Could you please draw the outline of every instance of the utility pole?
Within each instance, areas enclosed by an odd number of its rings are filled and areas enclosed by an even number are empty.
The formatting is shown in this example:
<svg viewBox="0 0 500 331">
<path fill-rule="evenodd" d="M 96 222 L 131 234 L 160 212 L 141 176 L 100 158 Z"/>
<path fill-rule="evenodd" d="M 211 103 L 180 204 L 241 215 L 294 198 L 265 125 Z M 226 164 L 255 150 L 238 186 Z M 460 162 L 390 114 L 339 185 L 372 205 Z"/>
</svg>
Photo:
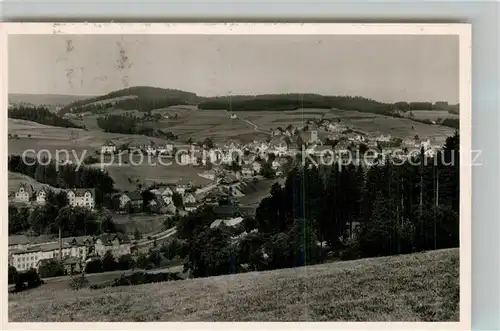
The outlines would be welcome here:
<svg viewBox="0 0 500 331">
<path fill-rule="evenodd" d="M 62 262 L 62 228 L 60 224 L 59 227 L 59 261 Z"/>
<path fill-rule="evenodd" d="M 436 178 L 435 197 L 434 216 L 434 249 L 438 248 L 437 247 L 437 231 L 436 216 L 437 210 L 439 206 L 439 168 L 437 168 L 435 176 Z"/>
</svg>

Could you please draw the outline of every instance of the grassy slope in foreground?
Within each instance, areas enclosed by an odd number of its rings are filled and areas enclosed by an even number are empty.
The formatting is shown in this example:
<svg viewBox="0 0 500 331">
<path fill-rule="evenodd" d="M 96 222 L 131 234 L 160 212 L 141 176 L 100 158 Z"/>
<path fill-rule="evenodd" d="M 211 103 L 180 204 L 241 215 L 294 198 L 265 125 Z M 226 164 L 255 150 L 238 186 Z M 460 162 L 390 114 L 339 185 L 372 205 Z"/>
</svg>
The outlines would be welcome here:
<svg viewBox="0 0 500 331">
<path fill-rule="evenodd" d="M 80 321 L 84 322 L 125 321 L 298 321 L 302 320 L 323 321 L 459 321 L 459 249 L 450 249 L 402 256 L 368 259 L 265 272 L 256 272 L 199 279 L 116 288 L 93 291 L 85 289 L 74 293 L 70 290 L 50 291 L 41 288 L 28 292 L 9 296 L 9 321 L 43 322 Z"/>
</svg>

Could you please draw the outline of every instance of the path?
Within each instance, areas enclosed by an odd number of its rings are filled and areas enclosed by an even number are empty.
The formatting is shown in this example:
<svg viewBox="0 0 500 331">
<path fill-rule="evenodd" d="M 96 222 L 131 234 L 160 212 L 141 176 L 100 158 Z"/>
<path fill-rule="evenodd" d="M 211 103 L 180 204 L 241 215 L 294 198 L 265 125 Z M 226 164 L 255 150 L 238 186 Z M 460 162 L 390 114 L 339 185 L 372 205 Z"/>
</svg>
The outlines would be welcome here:
<svg viewBox="0 0 500 331">
<path fill-rule="evenodd" d="M 173 235 L 177 232 L 176 228 L 175 227 L 160 233 L 150 237 L 153 239 L 147 241 L 141 242 L 139 242 L 130 248 L 135 248 L 144 246 L 152 244 L 156 241 L 159 241 L 167 238 Z"/>
<path fill-rule="evenodd" d="M 240 118 L 238 115 L 237 117 L 238 119 L 252 126 L 253 126 L 254 131 L 259 132 L 266 134 L 269 134 L 269 132 L 259 129 L 259 127 L 254 123 L 250 121 L 243 118 Z M 230 112 L 227 110 L 223 110 L 229 115 L 227 116 L 231 116 Z"/>
</svg>

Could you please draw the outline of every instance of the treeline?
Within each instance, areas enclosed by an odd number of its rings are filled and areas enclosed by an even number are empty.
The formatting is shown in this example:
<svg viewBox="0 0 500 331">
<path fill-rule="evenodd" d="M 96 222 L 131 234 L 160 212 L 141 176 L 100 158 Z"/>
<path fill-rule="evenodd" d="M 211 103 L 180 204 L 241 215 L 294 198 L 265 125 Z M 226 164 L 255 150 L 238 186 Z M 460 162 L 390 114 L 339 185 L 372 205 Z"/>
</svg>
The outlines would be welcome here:
<svg viewBox="0 0 500 331">
<path fill-rule="evenodd" d="M 19 106 L 19 107 L 8 108 L 8 116 L 9 118 L 25 120 L 31 121 L 46 125 L 62 127 L 69 128 L 79 128 L 84 129 L 84 126 L 80 126 L 49 111 L 48 108 L 40 106 L 39 107 L 33 106 L 34 107 Z"/>
<path fill-rule="evenodd" d="M 392 105 L 378 102 L 377 101 L 361 97 L 343 96 L 325 96 L 314 94 L 283 94 L 281 95 L 262 95 L 251 97 L 236 96 L 231 98 L 223 97 L 211 98 L 198 104 L 198 109 L 222 109 L 230 111 L 270 110 L 294 110 L 300 108 L 316 108 L 329 109 L 334 108 L 346 110 L 355 110 L 364 112 L 379 113 L 389 113 Z"/>
<path fill-rule="evenodd" d="M 129 134 L 145 135 L 146 136 L 162 138 L 170 140 L 177 140 L 179 136 L 177 136 L 171 132 L 166 132 L 160 129 L 156 129 L 148 126 L 141 125 L 142 119 L 137 117 L 130 114 L 122 115 L 116 115 L 113 114 L 97 118 L 97 122 L 98 126 L 106 132 L 114 133 Z"/>
<path fill-rule="evenodd" d="M 150 100 L 146 99 L 146 100 L 138 98 L 136 99 L 124 99 L 119 101 L 115 103 L 114 108 L 118 109 L 129 110 L 136 110 L 146 112 L 157 109 L 166 108 L 171 106 L 180 105 L 188 105 L 187 101 L 181 99 L 167 98 L 156 99 Z"/>
<path fill-rule="evenodd" d="M 24 161 L 20 155 L 10 155 L 8 159 L 8 171 L 21 173 L 30 177 L 41 183 L 50 185 L 54 187 L 63 189 L 84 188 L 95 188 L 96 192 L 96 204 L 100 203 L 104 194 L 114 192 L 114 181 L 108 173 L 104 172 L 97 168 L 81 167 L 77 170 L 76 166 L 71 164 L 61 165 L 56 165 L 53 160 L 47 164 L 41 164 L 36 158 L 26 157 Z"/>
<path fill-rule="evenodd" d="M 392 107 L 394 111 L 395 110 L 408 111 L 419 110 L 423 111 L 428 110 L 428 111 L 433 110 L 441 110 L 448 111 L 452 113 L 459 113 L 459 104 L 453 104 L 451 105 L 444 101 L 434 102 L 436 103 L 428 102 L 408 102 L 400 101 L 402 102 L 395 102 Z"/>
<path fill-rule="evenodd" d="M 104 233 L 115 233 L 120 231 L 114 223 L 110 214 L 99 215 L 94 212 L 84 208 L 69 206 L 66 193 L 62 191 L 58 193 L 49 191 L 44 205 L 36 206 L 35 208 L 21 207 L 17 207 L 13 205 L 9 205 L 8 220 L 9 235 L 29 233 L 36 236 L 52 234 L 57 236 L 59 229 L 60 225 L 63 237 L 91 235 L 98 235 Z"/>
<path fill-rule="evenodd" d="M 293 110 L 303 108 L 338 109 L 390 115 L 395 110 L 407 111 L 416 110 L 437 110 L 458 111 L 459 105 L 450 105 L 446 102 L 410 102 L 382 103 L 371 99 L 354 96 L 326 96 L 315 94 L 279 94 L 274 95 L 240 96 L 210 98 L 197 104 L 199 109 L 206 109 L 215 110 L 222 109 L 230 111 L 236 111 L 273 110 L 277 111 L 284 110 Z"/>
<path fill-rule="evenodd" d="M 447 138 L 445 146 L 434 158 L 426 157 L 423 153 L 400 165 L 390 162 L 365 168 L 361 166 L 350 165 L 341 167 L 337 164 L 330 166 L 297 166 L 289 172 L 284 187 L 276 184 L 271 188 L 270 195 L 261 201 L 254 218 L 245 218 L 240 225 L 230 228 L 223 226 L 212 229 L 209 225 L 217 218 L 209 206 L 178 220 L 177 233 L 180 238 L 187 240 L 188 250 L 186 268 L 195 277 L 201 277 L 240 272 L 250 270 L 261 270 L 294 267 L 326 261 L 327 254 L 335 254 L 344 259 L 411 253 L 426 250 L 459 247 L 459 135 Z"/>
</svg>

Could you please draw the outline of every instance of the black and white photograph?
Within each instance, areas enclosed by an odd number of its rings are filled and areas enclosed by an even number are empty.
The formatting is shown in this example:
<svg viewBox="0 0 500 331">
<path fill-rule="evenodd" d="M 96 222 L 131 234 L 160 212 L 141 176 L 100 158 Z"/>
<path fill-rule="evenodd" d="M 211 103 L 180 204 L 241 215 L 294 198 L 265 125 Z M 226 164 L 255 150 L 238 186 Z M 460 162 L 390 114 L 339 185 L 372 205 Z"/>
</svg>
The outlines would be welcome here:
<svg viewBox="0 0 500 331">
<path fill-rule="evenodd" d="M 175 33 L 184 25 L 165 33 L 149 33 L 157 24 L 127 30 L 127 24 L 80 24 L 56 25 L 41 23 L 8 34 L 3 64 L 5 77 L 6 151 L 8 230 L 8 322 L 457 322 L 465 319 L 464 294 L 470 280 L 460 272 L 469 265 L 470 232 L 470 173 L 463 173 L 463 140 L 471 141 L 460 124 L 470 126 L 470 72 L 470 33 L 470 26 L 462 24 L 434 25 L 428 30 L 413 24 L 383 28 L 376 34 L 377 23 L 357 29 L 348 24 L 334 24 L 329 33 L 297 23 L 289 32 L 272 24 L 244 24 L 245 33 L 224 24 L 189 24 L 194 32 Z"/>
</svg>

